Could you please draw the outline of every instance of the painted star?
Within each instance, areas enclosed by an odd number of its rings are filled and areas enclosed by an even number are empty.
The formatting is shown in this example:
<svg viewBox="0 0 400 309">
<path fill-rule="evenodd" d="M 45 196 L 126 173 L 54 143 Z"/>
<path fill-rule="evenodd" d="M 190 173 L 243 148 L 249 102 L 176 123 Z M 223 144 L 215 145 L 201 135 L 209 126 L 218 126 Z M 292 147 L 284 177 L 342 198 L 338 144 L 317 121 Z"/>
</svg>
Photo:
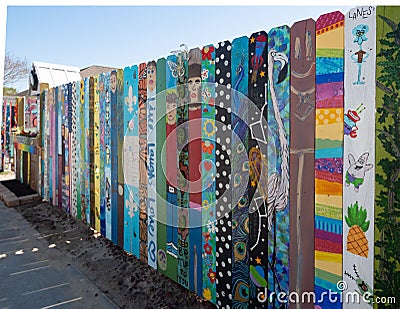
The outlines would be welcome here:
<svg viewBox="0 0 400 309">
<path fill-rule="evenodd" d="M 261 260 L 257 255 L 257 258 L 255 260 L 257 264 L 261 264 Z"/>
<path fill-rule="evenodd" d="M 265 75 L 265 71 L 261 71 L 260 73 L 260 77 L 264 77 Z"/>
<path fill-rule="evenodd" d="M 255 42 L 255 38 L 253 37 L 250 38 L 250 43 L 254 43 Z"/>
</svg>

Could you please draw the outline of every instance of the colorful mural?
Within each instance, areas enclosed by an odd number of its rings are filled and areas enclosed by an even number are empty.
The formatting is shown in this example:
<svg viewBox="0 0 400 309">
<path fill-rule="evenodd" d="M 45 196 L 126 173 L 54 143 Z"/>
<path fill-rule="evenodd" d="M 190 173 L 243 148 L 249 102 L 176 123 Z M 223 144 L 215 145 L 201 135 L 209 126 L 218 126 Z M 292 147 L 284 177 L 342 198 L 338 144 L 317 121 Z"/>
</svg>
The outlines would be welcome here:
<svg viewBox="0 0 400 309">
<path fill-rule="evenodd" d="M 363 6 L 351 9 L 345 15 L 337 11 L 320 16 L 316 21 L 309 19 L 283 26 L 258 31 L 253 34 L 189 50 L 184 43 L 167 57 L 84 79 L 75 83 L 44 90 L 41 97 L 42 163 L 42 197 L 91 226 L 135 257 L 220 308 L 370 308 L 375 296 L 400 297 L 398 229 L 399 127 L 398 98 L 399 8 Z M 343 297 L 350 293 L 367 298 L 363 303 L 346 303 L 337 298 L 323 297 L 330 292 Z M 287 302 L 289 292 L 297 292 L 296 302 Z M 314 298 L 301 298 L 305 292 L 313 294 Z"/>
</svg>

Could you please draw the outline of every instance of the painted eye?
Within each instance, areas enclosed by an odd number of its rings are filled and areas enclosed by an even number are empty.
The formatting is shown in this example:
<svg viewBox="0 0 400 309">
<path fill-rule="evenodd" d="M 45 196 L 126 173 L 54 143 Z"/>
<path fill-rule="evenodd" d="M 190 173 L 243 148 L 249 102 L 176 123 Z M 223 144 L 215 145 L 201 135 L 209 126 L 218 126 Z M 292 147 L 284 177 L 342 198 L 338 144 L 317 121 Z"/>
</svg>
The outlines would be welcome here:
<svg viewBox="0 0 400 309">
<path fill-rule="evenodd" d="M 249 298 L 249 287 L 245 282 L 241 281 L 239 281 L 236 285 L 236 286 L 234 290 L 234 300 L 241 302 L 247 302 Z"/>
<path fill-rule="evenodd" d="M 237 242 L 234 247 L 234 252 L 235 262 L 238 261 L 240 261 L 244 259 L 246 255 L 246 244 L 243 242 Z"/>
</svg>

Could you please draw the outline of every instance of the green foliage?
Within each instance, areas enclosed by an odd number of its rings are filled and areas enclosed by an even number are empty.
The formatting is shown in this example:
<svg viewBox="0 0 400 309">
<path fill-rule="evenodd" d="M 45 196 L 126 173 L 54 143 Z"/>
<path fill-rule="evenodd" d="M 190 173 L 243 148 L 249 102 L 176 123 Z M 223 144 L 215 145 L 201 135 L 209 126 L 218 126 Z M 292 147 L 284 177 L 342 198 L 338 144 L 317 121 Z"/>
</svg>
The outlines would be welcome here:
<svg viewBox="0 0 400 309">
<path fill-rule="evenodd" d="M 367 222 L 367 210 L 360 206 L 359 208 L 358 203 L 359 202 L 355 202 L 355 204 L 348 207 L 348 216 L 345 216 L 345 220 L 348 225 L 350 228 L 355 225 L 359 226 L 365 233 L 368 230 L 370 223 L 369 219 Z"/>
<path fill-rule="evenodd" d="M 378 16 L 393 30 L 386 34 L 385 38 L 379 39 L 382 47 L 378 55 L 381 59 L 377 63 L 382 69 L 381 75 L 376 79 L 384 86 L 386 90 L 382 100 L 382 107 L 377 109 L 378 122 L 381 123 L 381 128 L 378 132 L 378 138 L 387 154 L 385 158 L 379 161 L 378 165 L 382 167 L 383 175 L 376 175 L 376 182 L 382 187 L 377 196 L 376 201 L 379 208 L 375 221 L 375 224 L 380 234 L 380 238 L 375 240 L 375 246 L 379 248 L 375 257 L 379 262 L 379 266 L 375 273 L 375 295 L 382 297 L 394 296 L 397 300 L 400 299 L 400 264 L 399 260 L 400 254 L 400 182 L 399 178 L 400 174 L 400 111 L 399 113 L 400 99 L 399 93 L 400 85 L 400 25 L 383 16 Z M 397 308 L 398 304 L 394 304 L 386 306 L 392 308 Z"/>
</svg>

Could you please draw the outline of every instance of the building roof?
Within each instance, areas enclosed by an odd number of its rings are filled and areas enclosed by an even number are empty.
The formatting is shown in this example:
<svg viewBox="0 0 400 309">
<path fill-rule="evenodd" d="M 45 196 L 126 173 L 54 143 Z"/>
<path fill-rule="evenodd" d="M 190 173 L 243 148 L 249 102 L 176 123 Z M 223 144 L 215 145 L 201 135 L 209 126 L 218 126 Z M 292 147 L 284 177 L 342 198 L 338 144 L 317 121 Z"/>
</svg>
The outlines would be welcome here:
<svg viewBox="0 0 400 309">
<path fill-rule="evenodd" d="M 39 94 L 40 89 L 39 86 L 41 83 L 45 83 L 49 84 L 50 89 L 51 88 L 72 82 L 77 81 L 81 79 L 80 73 L 80 69 L 76 67 L 54 64 L 47 63 L 34 61 L 32 65 L 32 69 L 29 76 L 29 95 Z"/>
<path fill-rule="evenodd" d="M 96 76 L 102 73 L 106 73 L 117 69 L 117 68 L 103 66 L 93 65 L 88 67 L 87 67 L 80 70 L 80 72 L 81 78 L 85 78 L 89 77 Z"/>
</svg>

